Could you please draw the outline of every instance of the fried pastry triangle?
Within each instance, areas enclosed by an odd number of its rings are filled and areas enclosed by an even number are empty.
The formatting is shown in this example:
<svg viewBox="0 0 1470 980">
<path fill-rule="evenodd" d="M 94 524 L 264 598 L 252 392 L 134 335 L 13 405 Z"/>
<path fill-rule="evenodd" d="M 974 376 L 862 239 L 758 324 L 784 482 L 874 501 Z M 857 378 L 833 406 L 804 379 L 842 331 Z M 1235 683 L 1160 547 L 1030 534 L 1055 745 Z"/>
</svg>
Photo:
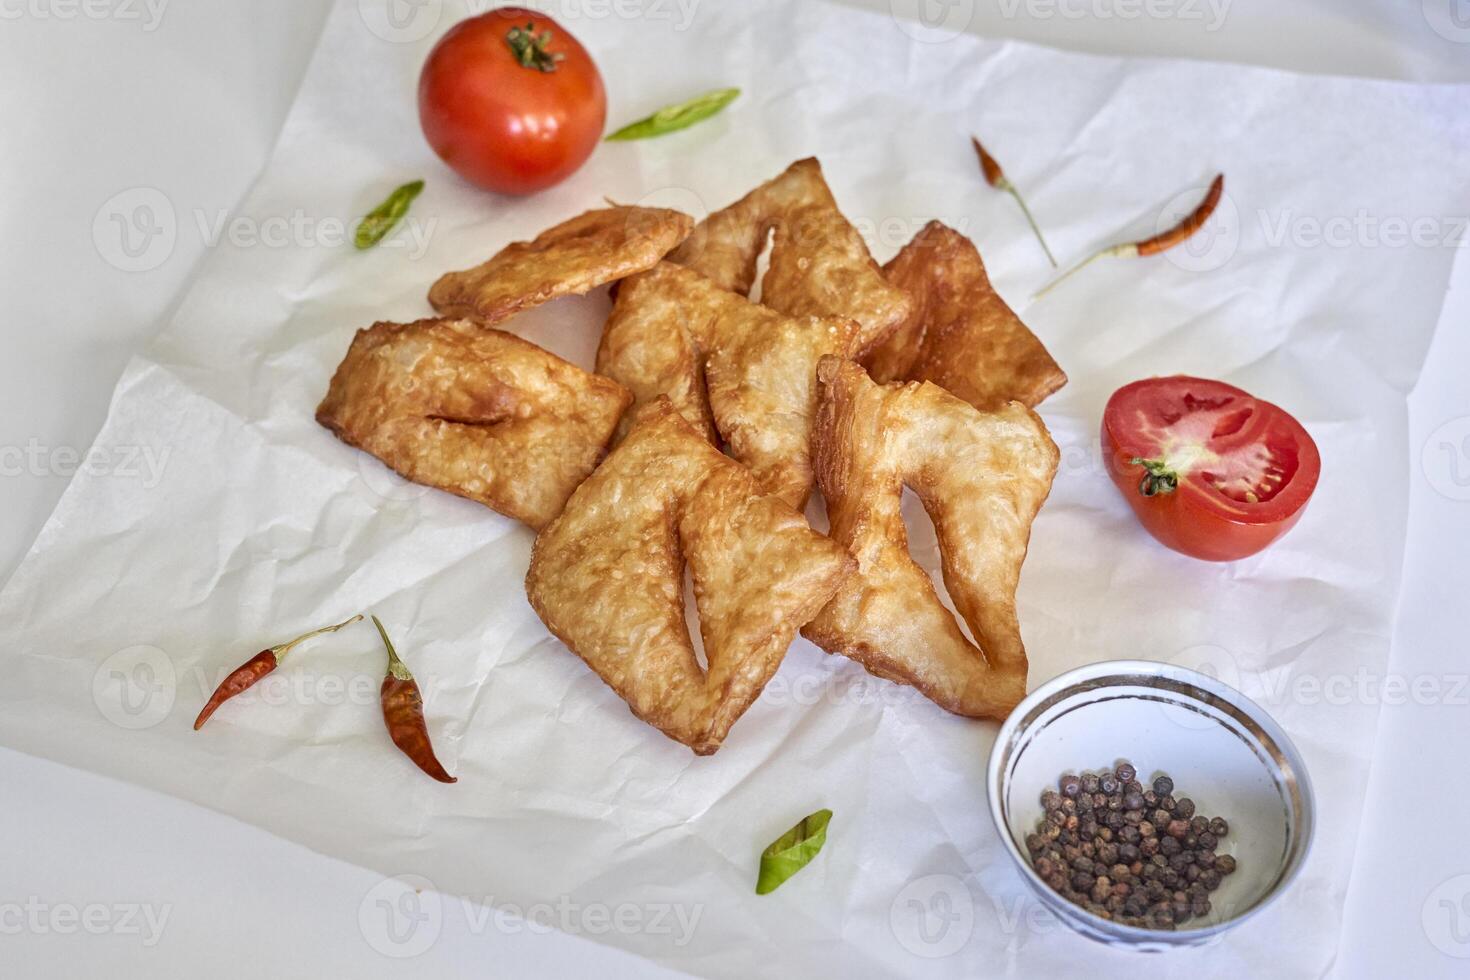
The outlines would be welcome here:
<svg viewBox="0 0 1470 980">
<path fill-rule="evenodd" d="M 1066 383 L 1066 376 L 1040 341 L 992 288 L 978 251 L 969 239 L 938 221 L 931 222 L 883 268 L 888 282 L 907 291 L 914 301 L 909 317 L 863 360 L 876 381 L 930 381 L 982 410 L 996 409 L 1013 399 L 1032 408 Z"/>
<path fill-rule="evenodd" d="M 371 454 L 408 479 L 473 499 L 537 529 L 555 517 L 575 488 L 597 465 L 631 396 L 621 385 L 583 370 L 518 337 L 461 320 L 422 320 L 408 324 L 382 322 L 358 331 L 316 414 L 317 421 L 348 443 Z"/>
<path fill-rule="evenodd" d="M 559 296 L 584 293 L 597 286 L 653 266 L 690 233 L 694 220 L 680 212 L 666 209 L 621 206 L 589 211 L 543 232 L 531 242 L 514 242 L 474 269 L 444 274 L 432 287 L 428 297 L 435 310 L 447 316 L 468 317 L 490 326 Z"/>
<path fill-rule="evenodd" d="M 762 285 L 761 303 L 792 316 L 835 316 L 859 322 L 858 351 L 867 351 L 908 317 L 911 304 L 906 292 L 886 282 L 858 232 L 840 212 L 815 157 L 796 161 L 784 172 L 725 209 L 710 214 L 669 257 L 671 261 L 698 271 L 722 288 L 747 295 L 755 279 L 758 258 L 768 235 L 775 229 L 768 270 Z"/>
<path fill-rule="evenodd" d="M 775 671 L 796 631 L 833 595 L 854 562 L 836 543 L 811 530 L 802 516 L 773 497 L 759 496 L 749 471 L 715 449 L 679 415 L 664 397 L 645 407 L 625 440 L 572 496 L 562 514 L 537 536 L 527 578 L 527 597 L 545 625 L 625 700 L 635 715 L 702 755 L 713 753 Z M 689 563 L 708 668 L 700 668 L 686 625 L 683 583 L 685 558 Z"/>
<path fill-rule="evenodd" d="M 629 387 L 640 405 L 666 395 L 678 412 L 710 441 L 723 436 L 732 456 L 752 469 L 758 493 L 776 495 L 800 510 L 811 492 L 810 431 L 816 404 L 815 366 L 823 354 L 851 356 L 858 324 L 839 318 L 789 317 L 721 288 L 692 270 L 664 261 L 652 269 L 622 281 L 598 351 L 596 371 Z M 620 433 L 631 425 L 631 412 L 623 421 Z"/>
<path fill-rule="evenodd" d="M 826 498 L 833 539 L 847 547 L 858 561 L 858 571 L 802 632 L 822 649 L 855 658 L 874 674 L 911 685 L 949 711 L 968 716 L 1002 718 L 1025 696 L 1027 662 L 1017 623 L 1014 597 L 1033 519 L 1048 494 L 1060 455 L 1038 416 L 1016 402 L 985 414 L 930 383 L 876 385 L 858 364 L 826 356 L 819 365 L 820 405 L 814 431 L 814 458 L 818 484 Z M 905 484 L 918 495 L 935 526 L 947 592 L 980 645 L 970 643 L 940 599 L 928 574 L 910 558 L 900 505 Z"/>
</svg>

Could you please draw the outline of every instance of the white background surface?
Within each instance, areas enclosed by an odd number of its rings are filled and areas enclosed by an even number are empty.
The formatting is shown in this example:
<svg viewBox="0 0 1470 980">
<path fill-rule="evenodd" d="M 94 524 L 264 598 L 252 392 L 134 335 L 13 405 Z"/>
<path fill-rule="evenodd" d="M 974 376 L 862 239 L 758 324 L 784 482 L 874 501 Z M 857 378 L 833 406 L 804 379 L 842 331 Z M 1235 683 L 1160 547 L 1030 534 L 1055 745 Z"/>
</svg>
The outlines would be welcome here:
<svg viewBox="0 0 1470 980">
<path fill-rule="evenodd" d="M 65 448 L 84 452 L 105 413 L 109 392 L 126 359 L 158 326 L 206 245 L 184 233 L 166 263 L 149 273 L 125 274 L 104 263 L 92 243 L 92 219 L 109 196 L 141 184 L 164 188 L 178 206 L 212 213 L 233 206 L 264 161 L 309 56 L 325 2 L 190 3 L 164 6 L 156 23 L 143 3 L 70 7 L 62 0 L 0 0 L 0 179 L 0 299 L 12 355 L 0 364 L 0 447 L 43 447 L 47 464 L 14 473 L 12 453 L 0 481 L 0 576 L 12 571 L 66 483 Z M 357 927 L 358 908 L 378 878 L 187 804 L 0 750 L 0 831 L 7 843 L 0 867 L 0 907 L 34 899 L 51 907 L 148 903 L 169 915 L 160 941 L 144 950 L 141 936 L 22 928 L 0 915 L 0 968 L 13 975 L 178 975 L 207 968 L 217 975 L 393 975 L 403 968 L 373 951 Z M 1470 843 L 1457 829 L 1467 798 L 1461 749 L 1470 734 L 1470 705 L 1461 697 L 1434 704 L 1385 704 L 1338 967 L 1342 977 L 1465 975 L 1470 949 Z M 1095 51 L 1218 58 L 1300 69 L 1432 81 L 1470 81 L 1470 44 L 1445 39 L 1429 25 L 1448 23 L 1449 3 L 1234 2 L 1217 26 L 1209 4 L 1196 4 L 1200 17 L 1128 18 L 1129 5 L 1105 0 L 999 3 L 976 3 L 970 30 Z M 1446 692 L 1465 674 L 1462 601 L 1470 582 L 1462 552 L 1468 536 L 1470 464 L 1470 393 L 1464 385 L 1470 265 L 1462 259 L 1453 298 L 1411 406 L 1413 459 L 1383 461 L 1403 471 L 1411 486 L 1410 530 L 1403 597 L 1390 675 L 1437 678 Z M 488 929 L 475 935 L 462 915 L 447 914 L 443 936 L 412 967 L 447 976 L 551 974 L 594 968 L 620 976 L 653 972 L 630 957 L 568 937 Z M 1444 843 L 1430 845 L 1423 834 L 1439 818 L 1447 830 Z M 1461 9 L 1464 40 L 1470 43 L 1470 11 Z"/>
</svg>

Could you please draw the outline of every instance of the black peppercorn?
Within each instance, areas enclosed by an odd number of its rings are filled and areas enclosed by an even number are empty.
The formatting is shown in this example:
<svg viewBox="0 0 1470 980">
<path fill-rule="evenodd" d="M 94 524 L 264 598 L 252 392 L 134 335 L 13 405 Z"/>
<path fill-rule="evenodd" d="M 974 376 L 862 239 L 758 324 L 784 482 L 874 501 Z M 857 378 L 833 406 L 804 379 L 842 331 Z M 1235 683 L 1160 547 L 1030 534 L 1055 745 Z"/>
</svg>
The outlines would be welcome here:
<svg viewBox="0 0 1470 980">
<path fill-rule="evenodd" d="M 1041 792 L 1042 816 L 1035 831 L 1023 839 L 1034 868 L 1047 885 L 1071 902 L 1101 917 L 1147 928 L 1170 930 L 1211 911 L 1209 896 L 1237 866 L 1234 857 L 1215 853 L 1230 828 L 1223 818 L 1206 819 L 1187 796 L 1174 799 L 1174 780 L 1161 773 L 1148 788 L 1138 781 L 1135 766 L 1121 762 L 1111 771 L 1062 774 L 1055 788 Z"/>
</svg>

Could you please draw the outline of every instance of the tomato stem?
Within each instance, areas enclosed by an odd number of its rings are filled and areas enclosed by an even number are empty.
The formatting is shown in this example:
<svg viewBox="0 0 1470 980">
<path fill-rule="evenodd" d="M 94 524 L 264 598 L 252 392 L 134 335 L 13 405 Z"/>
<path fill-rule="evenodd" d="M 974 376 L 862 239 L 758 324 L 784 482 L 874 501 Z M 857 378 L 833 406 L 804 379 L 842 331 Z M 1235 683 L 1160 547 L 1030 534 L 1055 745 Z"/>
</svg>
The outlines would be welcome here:
<svg viewBox="0 0 1470 980">
<path fill-rule="evenodd" d="M 1136 457 L 1130 460 L 1131 464 L 1143 466 L 1145 474 L 1139 485 L 1140 493 L 1145 496 L 1172 493 L 1178 486 L 1178 475 L 1162 460 L 1152 460 Z"/>
<path fill-rule="evenodd" d="M 523 67 L 547 73 L 555 71 L 558 63 L 566 56 L 562 53 L 548 52 L 547 47 L 552 39 L 552 32 L 544 29 L 539 35 L 535 33 L 535 23 L 529 22 L 523 27 L 514 27 L 507 33 L 507 42 L 518 63 Z"/>
</svg>

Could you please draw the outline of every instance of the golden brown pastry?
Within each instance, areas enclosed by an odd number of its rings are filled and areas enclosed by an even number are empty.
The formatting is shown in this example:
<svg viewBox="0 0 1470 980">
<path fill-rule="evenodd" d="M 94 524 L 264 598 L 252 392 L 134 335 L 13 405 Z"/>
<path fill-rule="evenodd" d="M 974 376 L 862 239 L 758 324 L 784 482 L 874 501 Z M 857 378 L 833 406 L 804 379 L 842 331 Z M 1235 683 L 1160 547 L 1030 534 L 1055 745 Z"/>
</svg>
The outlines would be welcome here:
<svg viewBox="0 0 1470 980">
<path fill-rule="evenodd" d="M 992 287 L 977 249 L 968 238 L 938 221 L 931 222 L 883 268 L 887 281 L 907 291 L 915 303 L 907 319 L 863 359 L 876 381 L 930 381 L 982 410 L 996 409 L 1013 399 L 1032 408 L 1066 383 L 1066 376 L 1037 337 L 1027 328 Z"/>
<path fill-rule="evenodd" d="M 858 350 L 865 352 L 907 318 L 911 304 L 906 292 L 886 282 L 857 230 L 840 213 L 815 157 L 794 162 L 787 170 L 723 210 L 710 214 L 668 259 L 699 272 L 720 287 L 747 296 L 755 279 L 758 258 L 768 235 L 774 231 L 769 268 L 762 285 L 761 303 L 791 316 L 834 316 L 859 322 Z"/>
<path fill-rule="evenodd" d="M 665 397 L 644 407 L 628 436 L 569 500 L 563 513 L 537 536 L 526 583 L 528 598 L 545 625 L 627 702 L 635 715 L 702 755 L 713 753 L 777 668 L 796 632 L 834 593 L 854 563 L 842 548 L 809 528 L 801 515 L 775 498 L 759 495 L 749 471 L 714 448 L 676 412 Z M 684 561 L 688 560 L 708 668 L 699 665 L 685 622 Z"/>
<path fill-rule="evenodd" d="M 597 354 L 597 372 L 628 386 L 639 405 L 665 395 L 686 420 L 712 442 L 722 437 L 734 457 L 752 470 L 759 493 L 776 495 L 799 510 L 811 492 L 810 431 L 816 402 L 815 368 L 823 354 L 852 355 L 858 326 L 854 321 L 835 318 L 789 317 L 721 288 L 690 269 L 666 262 L 622 281 Z M 631 425 L 631 412 L 624 420 L 620 433 Z"/>
<path fill-rule="evenodd" d="M 653 266 L 690 233 L 694 222 L 687 214 L 667 209 L 621 206 L 589 211 L 545 231 L 531 242 L 514 242 L 474 269 L 444 274 L 430 289 L 429 301 L 441 315 L 478 319 L 484 325 L 494 325 L 522 311 L 563 295 L 582 294 L 595 287 Z"/>
<path fill-rule="evenodd" d="M 383 323 L 358 331 L 315 416 L 345 442 L 370 453 L 408 479 L 473 499 L 537 529 L 554 518 L 574 489 L 597 465 L 631 396 L 621 385 L 583 370 L 518 337 L 461 320 L 422 320 L 409 324 Z"/>
<path fill-rule="evenodd" d="M 852 551 L 859 569 L 802 633 L 823 649 L 855 658 L 874 674 L 914 686 L 945 709 L 972 717 L 1003 718 L 1025 695 L 1027 662 L 1017 623 L 1014 597 L 1034 518 L 1049 492 L 1060 454 L 1035 413 L 1016 402 L 987 414 L 929 383 L 875 384 L 858 364 L 826 356 L 818 366 L 820 405 L 815 425 L 813 453 L 818 484 L 826 498 L 832 538 Z M 940 600 L 928 574 L 910 558 L 900 505 L 904 485 L 918 494 L 936 529 L 946 590 L 980 645 L 971 644 Z"/>
</svg>

